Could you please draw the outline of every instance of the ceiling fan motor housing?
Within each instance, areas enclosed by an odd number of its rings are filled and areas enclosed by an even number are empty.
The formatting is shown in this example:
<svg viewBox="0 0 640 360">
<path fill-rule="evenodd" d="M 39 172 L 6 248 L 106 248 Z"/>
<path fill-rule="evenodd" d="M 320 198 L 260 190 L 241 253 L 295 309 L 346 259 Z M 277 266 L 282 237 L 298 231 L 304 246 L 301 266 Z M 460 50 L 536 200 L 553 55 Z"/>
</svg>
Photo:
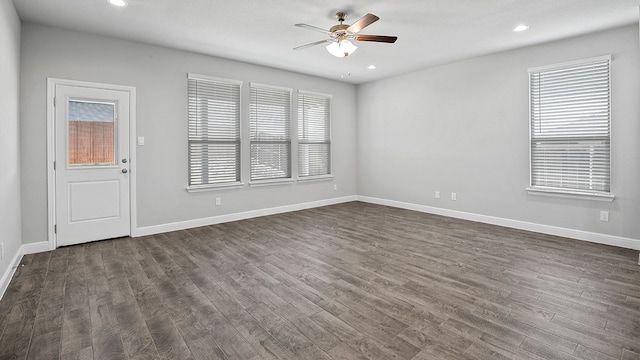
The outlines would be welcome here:
<svg viewBox="0 0 640 360">
<path fill-rule="evenodd" d="M 351 25 L 340 24 L 338 25 L 332 26 L 329 30 L 333 37 L 338 37 L 342 36 L 347 35 L 347 31 L 345 30 Z"/>
<path fill-rule="evenodd" d="M 340 24 L 332 26 L 329 30 L 330 33 L 333 38 L 339 38 L 348 35 L 346 29 L 348 29 L 350 25 L 347 25 L 343 24 L 348 14 L 345 12 L 337 12 L 336 14 L 336 18 Z"/>
</svg>

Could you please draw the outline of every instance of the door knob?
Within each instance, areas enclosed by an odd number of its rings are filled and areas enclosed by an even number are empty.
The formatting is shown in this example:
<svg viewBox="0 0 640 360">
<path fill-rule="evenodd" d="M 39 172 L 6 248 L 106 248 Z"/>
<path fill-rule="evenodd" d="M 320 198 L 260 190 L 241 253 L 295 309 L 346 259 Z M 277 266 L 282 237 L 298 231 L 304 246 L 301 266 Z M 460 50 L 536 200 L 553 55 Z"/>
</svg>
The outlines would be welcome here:
<svg viewBox="0 0 640 360">
<path fill-rule="evenodd" d="M 128 160 L 125 158 L 123 158 L 122 161 L 122 163 L 127 163 Z"/>
<path fill-rule="evenodd" d="M 129 171 L 126 169 L 122 169 L 122 173 L 125 174 Z"/>
</svg>

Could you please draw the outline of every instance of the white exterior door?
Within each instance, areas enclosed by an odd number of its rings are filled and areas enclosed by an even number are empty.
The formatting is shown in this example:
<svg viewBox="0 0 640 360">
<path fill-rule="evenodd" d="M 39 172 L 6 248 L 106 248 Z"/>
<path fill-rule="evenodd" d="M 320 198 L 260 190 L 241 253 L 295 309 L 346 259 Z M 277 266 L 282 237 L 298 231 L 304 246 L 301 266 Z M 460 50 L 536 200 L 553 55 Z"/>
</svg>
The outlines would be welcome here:
<svg viewBox="0 0 640 360">
<path fill-rule="evenodd" d="M 87 87 L 62 85 L 58 84 L 55 88 L 55 215 L 57 246 L 69 245 L 130 235 L 129 120 L 130 103 L 129 92 Z"/>
</svg>

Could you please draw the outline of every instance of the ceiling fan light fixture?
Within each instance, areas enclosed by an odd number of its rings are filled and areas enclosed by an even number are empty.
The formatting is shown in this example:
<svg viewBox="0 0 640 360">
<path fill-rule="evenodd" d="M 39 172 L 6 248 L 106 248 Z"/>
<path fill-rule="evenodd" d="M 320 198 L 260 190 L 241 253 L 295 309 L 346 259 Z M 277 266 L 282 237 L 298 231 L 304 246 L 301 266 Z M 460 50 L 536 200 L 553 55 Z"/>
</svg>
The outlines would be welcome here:
<svg viewBox="0 0 640 360">
<path fill-rule="evenodd" d="M 343 57 L 344 57 L 344 53 L 340 51 L 339 44 L 336 42 L 331 42 L 330 44 L 326 46 L 327 51 L 332 55 L 340 58 Z"/>
<path fill-rule="evenodd" d="M 326 46 L 327 51 L 334 56 L 341 58 L 350 55 L 357 50 L 357 46 L 347 40 L 342 40 L 335 42 L 333 42 Z"/>
</svg>

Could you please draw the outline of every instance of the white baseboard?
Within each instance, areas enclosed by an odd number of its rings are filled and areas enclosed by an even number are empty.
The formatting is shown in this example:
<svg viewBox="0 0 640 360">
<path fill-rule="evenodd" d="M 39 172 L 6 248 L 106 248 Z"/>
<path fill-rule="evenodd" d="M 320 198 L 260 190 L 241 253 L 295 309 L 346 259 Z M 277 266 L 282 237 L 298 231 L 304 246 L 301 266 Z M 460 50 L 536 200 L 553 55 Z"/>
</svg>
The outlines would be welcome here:
<svg viewBox="0 0 640 360">
<path fill-rule="evenodd" d="M 20 247 L 12 259 L 8 267 L 0 279 L 0 301 L 4 294 L 7 289 L 12 278 L 23 256 L 22 252 Z"/>
<path fill-rule="evenodd" d="M 640 239 L 635 239 L 571 229 L 552 226 L 484 215 L 434 207 L 416 204 L 378 198 L 363 196 L 357 196 L 358 201 L 388 206 L 421 212 L 445 216 L 507 227 L 552 235 L 603 244 L 626 248 L 640 250 Z"/>
<path fill-rule="evenodd" d="M 0 300 L 1 300 L 10 283 L 11 280 L 18 266 L 24 255 L 29 254 L 43 252 L 51 250 L 48 242 L 44 241 L 46 242 L 41 242 L 21 245 L 16 253 L 12 259 L 9 266 L 0 279 Z"/>
<path fill-rule="evenodd" d="M 23 255 L 44 252 L 48 251 L 53 250 L 50 243 L 46 241 L 42 241 L 44 242 L 31 243 L 27 244 L 23 244 L 21 248 L 22 252 Z"/>
<path fill-rule="evenodd" d="M 211 217 L 164 224 L 137 228 L 133 237 L 149 235 L 186 229 L 240 220 L 289 212 L 343 203 L 357 200 L 357 195 L 349 196 L 296 204 L 282 206 L 263 209 L 253 210 L 245 212 L 229 214 Z"/>
</svg>

